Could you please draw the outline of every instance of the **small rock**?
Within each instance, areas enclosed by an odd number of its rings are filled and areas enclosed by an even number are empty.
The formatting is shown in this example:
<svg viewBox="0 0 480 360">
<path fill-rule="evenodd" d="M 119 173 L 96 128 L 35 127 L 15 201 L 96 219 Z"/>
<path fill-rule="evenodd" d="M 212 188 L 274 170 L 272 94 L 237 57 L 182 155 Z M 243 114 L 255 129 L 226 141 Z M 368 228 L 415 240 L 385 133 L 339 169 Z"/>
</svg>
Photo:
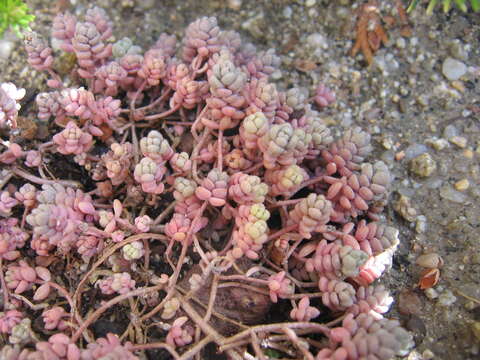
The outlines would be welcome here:
<svg viewBox="0 0 480 360">
<path fill-rule="evenodd" d="M 430 360 L 435 358 L 435 354 L 429 349 L 426 349 L 422 354 L 423 360 Z"/>
<path fill-rule="evenodd" d="M 328 49 L 329 45 L 327 39 L 322 34 L 318 33 L 312 33 L 307 37 L 306 41 L 308 45 L 309 46 L 314 49 Z"/>
<path fill-rule="evenodd" d="M 430 300 L 437 298 L 439 296 L 437 291 L 433 288 L 429 288 L 425 290 L 424 293 L 425 294 L 427 298 L 432 299 Z"/>
<path fill-rule="evenodd" d="M 457 39 L 455 39 L 450 45 L 450 53 L 453 57 L 464 61 L 468 59 L 468 52 L 464 45 Z"/>
<path fill-rule="evenodd" d="M 457 128 L 453 125 L 449 125 L 447 126 L 446 126 L 443 132 L 443 136 L 447 139 L 451 138 L 452 137 L 457 136 L 459 133 Z"/>
<path fill-rule="evenodd" d="M 258 39 L 264 38 L 266 35 L 265 27 L 266 25 L 263 12 L 261 12 L 256 15 L 255 16 L 250 18 L 243 22 L 241 26 L 243 30 L 244 30 L 248 31 L 253 38 Z"/>
<path fill-rule="evenodd" d="M 406 42 L 404 38 L 403 37 L 399 37 L 401 38 L 398 38 L 396 42 L 396 46 L 400 49 L 401 49 L 405 48 L 406 44 Z"/>
<path fill-rule="evenodd" d="M 242 5 L 242 0 L 228 0 L 228 7 L 233 10 L 237 10 L 237 11 L 241 9 Z"/>
<path fill-rule="evenodd" d="M 480 322 L 478 321 L 476 321 L 472 323 L 472 331 L 475 337 L 480 341 Z"/>
<path fill-rule="evenodd" d="M 457 80 L 465 74 L 467 70 L 467 66 L 462 62 L 449 57 L 448 56 L 443 63 L 442 68 L 442 72 L 445 77 L 450 81 Z"/>
<path fill-rule="evenodd" d="M 463 156 L 468 159 L 472 159 L 474 155 L 474 152 L 470 149 L 466 149 L 465 151 L 464 149 Z"/>
<path fill-rule="evenodd" d="M 457 299 L 450 290 L 446 290 L 439 296 L 438 301 L 439 305 L 447 307 L 453 305 L 456 301 Z"/>
<path fill-rule="evenodd" d="M 467 144 L 467 139 L 464 137 L 458 136 L 454 136 L 450 138 L 449 137 L 449 141 L 457 146 L 461 148 L 465 148 Z"/>
<path fill-rule="evenodd" d="M 412 144 L 405 149 L 405 158 L 406 160 L 410 160 L 424 153 L 428 152 L 428 148 L 426 145 L 422 144 Z"/>
<path fill-rule="evenodd" d="M 445 199 L 458 203 L 465 203 L 468 199 L 468 197 L 464 194 L 454 189 L 450 186 L 448 185 L 444 185 L 440 190 L 440 196 Z"/>
<path fill-rule="evenodd" d="M 457 181 L 454 185 L 455 189 L 459 191 L 464 191 L 468 189 L 469 187 L 469 183 L 468 179 L 463 179 L 459 181 Z"/>
<path fill-rule="evenodd" d="M 419 296 L 415 292 L 408 290 L 403 290 L 400 294 L 398 298 L 398 306 L 400 314 L 409 315 L 414 314 L 419 316 L 422 312 L 422 302 Z"/>
<path fill-rule="evenodd" d="M 423 233 L 426 231 L 427 227 L 427 221 L 426 216 L 422 215 L 419 215 L 417 218 L 416 222 L 415 229 L 417 233 Z"/>
<path fill-rule="evenodd" d="M 315 5 L 316 4 L 316 0 L 306 0 L 305 5 L 307 7 L 311 7 Z"/>
<path fill-rule="evenodd" d="M 416 209 L 411 206 L 411 202 L 409 197 L 400 194 L 400 198 L 396 201 L 394 205 L 394 209 L 406 220 L 410 222 L 416 221 L 415 220 L 417 216 L 417 212 Z"/>
<path fill-rule="evenodd" d="M 440 138 L 431 138 L 426 140 L 426 143 L 431 146 L 436 150 L 439 151 L 444 149 L 448 146 L 448 142 L 446 139 Z"/>
<path fill-rule="evenodd" d="M 0 58 L 3 59 L 7 59 L 9 58 L 14 47 L 14 43 L 11 41 L 9 41 L 4 39 L 0 39 Z"/>
<path fill-rule="evenodd" d="M 282 14 L 283 14 L 284 17 L 290 19 L 293 13 L 293 12 L 292 8 L 290 6 L 286 6 L 283 10 Z"/>
<path fill-rule="evenodd" d="M 415 174 L 422 177 L 427 177 L 431 175 L 435 171 L 437 166 L 435 161 L 429 153 L 423 153 L 412 160 L 410 166 L 410 170 Z"/>
</svg>

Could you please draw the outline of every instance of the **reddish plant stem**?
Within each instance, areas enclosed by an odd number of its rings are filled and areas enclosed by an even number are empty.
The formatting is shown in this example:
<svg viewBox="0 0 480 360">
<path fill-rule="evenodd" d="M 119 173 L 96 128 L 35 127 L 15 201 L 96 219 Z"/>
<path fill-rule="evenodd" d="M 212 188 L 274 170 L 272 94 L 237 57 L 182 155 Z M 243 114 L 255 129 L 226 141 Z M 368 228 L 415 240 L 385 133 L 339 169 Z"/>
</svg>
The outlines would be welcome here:
<svg viewBox="0 0 480 360">
<path fill-rule="evenodd" d="M 120 295 L 102 304 L 102 306 L 92 313 L 89 316 L 85 321 L 76 331 L 72 337 L 72 342 L 75 343 L 86 329 L 96 320 L 100 317 L 100 315 L 110 308 L 112 306 L 124 300 L 137 296 L 143 296 L 150 292 L 159 290 L 165 286 L 164 284 L 160 284 L 152 287 L 147 288 L 143 288 L 128 292 L 128 293 Z"/>
<path fill-rule="evenodd" d="M 281 331 L 284 327 L 290 329 L 300 329 L 309 330 L 312 332 L 320 332 L 327 336 L 329 336 L 330 330 L 327 326 L 311 322 L 285 322 L 283 323 L 278 323 L 262 325 L 253 326 L 248 329 L 241 332 L 224 340 L 221 345 L 219 350 L 222 350 L 222 346 L 230 343 L 238 341 L 243 338 L 249 335 L 251 331 L 258 333 L 258 332 L 262 332 Z"/>
<path fill-rule="evenodd" d="M 194 227 L 201 217 L 207 205 L 207 202 L 204 202 L 201 207 L 198 211 L 190 226 L 185 239 L 184 239 L 181 253 L 178 259 L 177 265 L 172 276 L 169 281 L 169 290 L 167 294 L 160 304 L 159 304 L 153 309 L 149 312 L 141 317 L 139 321 L 143 321 L 146 319 L 151 317 L 161 310 L 166 302 L 173 296 L 175 290 L 175 286 L 177 282 L 186 254 L 190 244 L 190 238 L 192 235 Z"/>
<path fill-rule="evenodd" d="M 269 206 L 269 208 L 273 208 L 283 206 L 295 205 L 303 200 L 303 198 L 298 198 L 300 199 L 294 199 L 288 200 L 278 201 Z"/>
<path fill-rule="evenodd" d="M 295 193 L 305 187 L 310 186 L 318 182 L 319 182 L 323 181 L 325 176 L 323 175 L 321 175 L 308 180 L 307 180 L 298 186 L 293 193 Z"/>
<path fill-rule="evenodd" d="M 191 158 L 192 160 L 192 175 L 193 179 L 198 183 L 202 182 L 201 181 L 198 176 L 197 171 L 197 159 L 199 152 L 201 149 L 209 133 L 210 132 L 208 128 L 205 128 L 201 138 L 200 140 L 193 149 Z"/>
<path fill-rule="evenodd" d="M 81 306 L 81 292 L 85 284 L 96 269 L 109 257 L 116 251 L 126 245 L 132 242 L 144 239 L 168 240 L 166 236 L 161 234 L 147 233 L 141 233 L 129 237 L 121 242 L 114 245 L 108 249 L 104 249 L 102 257 L 95 262 L 90 269 L 79 282 L 75 291 L 73 298 L 74 304 L 78 310 Z"/>
<path fill-rule="evenodd" d="M 0 182 L 0 189 L 2 189 L 10 180 L 13 176 L 14 174 L 12 172 L 8 172 L 2 179 Z"/>
<path fill-rule="evenodd" d="M 250 277 L 242 275 L 230 275 L 226 276 L 220 276 L 220 280 L 226 280 L 224 281 L 233 280 L 238 280 L 250 282 L 268 286 L 269 283 L 268 280 L 266 280 Z"/>
<path fill-rule="evenodd" d="M 260 342 L 255 332 L 251 332 L 251 340 L 252 338 L 251 344 L 255 352 L 256 357 L 260 360 L 266 360 L 266 359 L 265 355 L 261 349 L 259 344 Z"/>
<path fill-rule="evenodd" d="M 218 164 L 217 166 L 219 171 L 222 172 L 223 164 L 223 130 L 219 130 L 218 135 L 218 158 Z"/>
<path fill-rule="evenodd" d="M 249 168 L 245 169 L 247 170 L 242 171 L 247 174 L 252 173 L 257 170 L 261 168 L 262 166 L 263 168 L 263 163 L 261 162 L 259 163 L 254 165 Z"/>
<path fill-rule="evenodd" d="M 134 351 L 142 351 L 152 349 L 164 349 L 168 351 L 176 360 L 181 358 L 180 356 L 172 346 L 163 342 L 156 342 L 154 343 L 143 344 L 133 345 L 129 346 L 129 350 Z"/>
<path fill-rule="evenodd" d="M 195 228 L 197 223 L 200 219 L 208 203 L 205 201 L 197 212 L 197 213 L 191 224 L 184 240 L 182 250 L 178 260 L 177 265 L 175 271 L 170 280 L 170 283 L 172 287 L 172 291 L 178 279 L 188 248 L 191 243 L 190 239 L 193 233 L 193 229 Z"/>
<path fill-rule="evenodd" d="M 291 329 L 283 326 L 282 330 L 288 337 L 292 342 L 302 353 L 305 359 L 310 360 L 314 360 L 313 356 L 304 345 L 300 343 L 299 339 L 295 332 Z"/>
<path fill-rule="evenodd" d="M 49 184 L 49 185 L 58 184 L 69 187 L 80 188 L 84 187 L 77 181 L 63 180 L 55 180 L 43 179 L 29 173 L 17 167 L 12 167 L 11 170 L 14 174 L 27 180 L 40 185 Z"/>
<path fill-rule="evenodd" d="M 168 125 L 181 126 L 189 126 L 193 125 L 193 122 L 180 122 L 168 120 L 167 120 L 164 122 Z"/>
<path fill-rule="evenodd" d="M 200 352 L 206 345 L 212 341 L 212 337 L 208 335 L 205 337 L 200 341 L 195 343 L 195 345 L 188 350 L 179 357 L 178 360 L 189 360 L 194 356 Z"/>
<path fill-rule="evenodd" d="M 197 125 L 201 120 L 201 118 L 206 110 L 207 112 L 208 107 L 206 104 L 197 116 L 191 128 L 192 135 L 197 142 L 198 140 Z M 192 156 L 193 158 L 193 155 Z"/>
<path fill-rule="evenodd" d="M 147 116 L 145 116 L 144 120 L 149 121 L 151 121 L 163 118 L 168 116 L 180 109 L 181 105 L 182 104 L 179 104 L 174 107 L 161 113 Z"/>
<path fill-rule="evenodd" d="M 132 124 L 135 120 L 134 119 L 135 107 L 135 103 L 140 93 L 144 90 L 147 83 L 147 82 L 145 79 L 143 82 L 137 90 L 134 95 L 130 102 L 130 119 L 132 122 Z"/>
<path fill-rule="evenodd" d="M 298 224 L 293 224 L 291 225 L 286 227 L 270 235 L 269 234 L 268 241 L 270 241 L 279 237 L 286 233 L 291 232 L 297 229 L 298 228 Z"/>
<path fill-rule="evenodd" d="M 206 334 L 212 337 L 212 340 L 216 342 L 218 345 L 222 345 L 224 341 L 224 337 L 220 334 L 201 317 L 190 304 L 188 301 L 184 301 L 183 297 L 177 293 L 177 297 L 179 298 L 181 305 L 183 309 L 187 314 L 202 330 Z M 242 358 L 236 351 L 232 350 L 228 350 L 227 353 L 233 360 L 242 360 Z"/>
<path fill-rule="evenodd" d="M 137 109 L 137 111 L 145 111 L 150 109 L 157 105 L 159 103 L 167 99 L 171 92 L 173 90 L 169 88 L 164 88 L 164 90 L 167 90 L 161 96 L 156 99 L 151 103 L 143 107 Z"/>
<path fill-rule="evenodd" d="M 8 303 L 9 305 L 9 291 L 6 285 L 6 284 L 3 271 L 3 258 L 0 257 L 0 278 L 1 286 L 3 294 L 4 302 L 4 307 L 5 309 Z"/>
<path fill-rule="evenodd" d="M 196 250 L 204 262 L 207 263 L 209 262 L 207 257 L 205 253 L 201 247 L 199 241 L 198 242 L 198 237 L 195 235 L 193 235 L 193 242 Z"/>
<path fill-rule="evenodd" d="M 218 285 L 218 288 L 233 287 L 239 287 L 265 295 L 269 296 L 269 291 L 245 284 L 236 282 L 226 282 Z"/>
<path fill-rule="evenodd" d="M 206 312 L 204 317 L 204 321 L 208 323 L 211 317 L 217 293 L 218 286 L 219 276 L 215 274 L 213 277 L 212 283 L 210 291 L 209 301 Z M 198 343 L 200 338 L 200 327 L 197 326 L 195 333 L 195 343 Z M 198 354 L 197 352 L 196 357 Z"/>
<path fill-rule="evenodd" d="M 72 298 L 67 290 L 55 282 L 49 281 L 48 284 L 52 287 L 56 289 L 67 301 L 68 302 L 71 309 L 71 316 L 74 317 L 78 324 L 81 325 L 83 322 L 83 320 L 77 312 Z"/>
<path fill-rule="evenodd" d="M 176 204 L 176 201 L 171 202 L 166 209 L 156 217 L 152 224 L 152 225 L 156 225 L 162 222 L 171 212 L 174 208 Z"/>
</svg>

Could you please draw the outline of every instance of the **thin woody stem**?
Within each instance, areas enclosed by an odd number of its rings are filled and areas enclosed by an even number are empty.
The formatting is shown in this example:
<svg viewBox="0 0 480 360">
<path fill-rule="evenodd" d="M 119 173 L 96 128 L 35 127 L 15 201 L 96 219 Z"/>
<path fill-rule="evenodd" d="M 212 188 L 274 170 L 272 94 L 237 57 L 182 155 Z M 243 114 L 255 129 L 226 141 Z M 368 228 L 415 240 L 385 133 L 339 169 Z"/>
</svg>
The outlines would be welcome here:
<svg viewBox="0 0 480 360">
<path fill-rule="evenodd" d="M 223 345 L 238 341 L 243 338 L 250 335 L 250 331 L 259 332 L 263 332 L 282 331 L 283 328 L 296 329 L 300 329 L 309 330 L 312 332 L 320 332 L 328 336 L 330 330 L 327 326 L 315 323 L 309 322 L 286 322 L 284 323 L 277 323 L 273 324 L 261 325 L 254 326 L 237 334 L 226 339 L 222 342 L 222 346 Z"/>
<path fill-rule="evenodd" d="M 120 295 L 104 303 L 102 306 L 92 313 L 89 316 L 85 321 L 76 331 L 72 337 L 72 342 L 75 343 L 86 329 L 96 320 L 100 317 L 100 315 L 110 308 L 112 306 L 124 300 L 137 296 L 143 296 L 150 292 L 156 291 L 161 289 L 166 285 L 162 284 L 147 288 L 143 288 L 128 292 L 128 293 Z"/>
<path fill-rule="evenodd" d="M 85 284 L 97 268 L 107 259 L 114 253 L 121 248 L 126 245 L 132 242 L 144 239 L 167 240 L 166 236 L 161 234 L 147 233 L 141 233 L 129 237 L 121 242 L 116 244 L 110 248 L 104 250 L 102 257 L 93 264 L 91 268 L 84 276 L 80 281 L 75 291 L 73 298 L 74 304 L 76 305 L 77 309 L 81 307 L 81 292 Z"/>
<path fill-rule="evenodd" d="M 79 188 L 83 188 L 83 185 L 76 181 L 70 180 L 59 180 L 55 179 L 55 180 L 44 179 L 31 174 L 26 171 L 21 169 L 17 167 L 12 167 L 11 170 L 14 174 L 27 180 L 40 185 L 48 184 L 51 185 L 58 184 L 69 187 Z"/>
<path fill-rule="evenodd" d="M 270 241 L 279 237 L 286 233 L 291 232 L 297 229 L 298 228 L 298 224 L 293 224 L 291 225 L 286 227 L 270 235 L 269 234 L 268 241 Z"/>
<path fill-rule="evenodd" d="M 158 349 L 158 348 L 167 350 L 176 360 L 181 358 L 177 351 L 171 346 L 170 345 L 163 342 L 157 342 L 153 343 L 135 345 L 131 345 L 128 350 L 135 351 L 139 351 L 153 349 Z"/>
<path fill-rule="evenodd" d="M 174 107 L 161 113 L 147 116 L 145 116 L 144 120 L 149 121 L 151 121 L 163 118 L 168 116 L 180 109 L 181 105 L 182 104 L 179 104 Z"/>
</svg>

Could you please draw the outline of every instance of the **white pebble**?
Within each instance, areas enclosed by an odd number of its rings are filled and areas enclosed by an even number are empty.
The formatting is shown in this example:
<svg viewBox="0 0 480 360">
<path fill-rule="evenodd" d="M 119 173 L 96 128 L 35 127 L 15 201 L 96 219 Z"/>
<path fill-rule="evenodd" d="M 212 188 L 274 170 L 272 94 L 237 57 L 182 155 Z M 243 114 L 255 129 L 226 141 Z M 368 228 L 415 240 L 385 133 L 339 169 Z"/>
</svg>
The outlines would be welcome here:
<svg viewBox="0 0 480 360">
<path fill-rule="evenodd" d="M 450 306 L 455 303 L 457 299 L 450 290 L 446 290 L 446 291 L 442 293 L 439 297 L 438 302 L 441 306 Z"/>
<path fill-rule="evenodd" d="M 445 77 L 450 81 L 457 80 L 465 74 L 467 70 L 467 66 L 462 62 L 449 57 L 447 57 L 443 63 L 442 68 L 442 72 Z"/>
<path fill-rule="evenodd" d="M 4 59 L 8 59 L 10 56 L 14 46 L 14 43 L 11 41 L 3 39 L 0 39 L 0 58 Z"/>
</svg>

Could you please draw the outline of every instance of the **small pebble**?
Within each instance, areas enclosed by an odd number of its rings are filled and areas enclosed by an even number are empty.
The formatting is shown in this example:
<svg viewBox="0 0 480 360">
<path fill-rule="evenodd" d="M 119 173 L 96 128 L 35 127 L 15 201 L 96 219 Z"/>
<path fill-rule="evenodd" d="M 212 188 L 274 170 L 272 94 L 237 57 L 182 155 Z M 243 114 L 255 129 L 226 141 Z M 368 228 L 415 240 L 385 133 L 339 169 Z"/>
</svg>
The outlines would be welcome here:
<svg viewBox="0 0 480 360">
<path fill-rule="evenodd" d="M 446 290 L 440 295 L 438 299 L 438 303 L 442 306 L 448 307 L 449 306 L 453 305 L 456 301 L 457 299 L 450 290 Z"/>
<path fill-rule="evenodd" d="M 433 288 L 429 288 L 425 290 L 424 293 L 428 299 L 434 299 L 438 297 L 438 292 Z"/>
<path fill-rule="evenodd" d="M 435 358 L 435 354 L 429 349 L 426 349 L 422 354 L 423 359 L 426 360 L 430 360 Z"/>
<path fill-rule="evenodd" d="M 427 227 L 427 221 L 426 216 L 422 215 L 419 215 L 416 220 L 415 231 L 418 233 L 423 233 L 426 231 Z"/>
<path fill-rule="evenodd" d="M 469 179 L 463 179 L 457 182 L 456 182 L 454 186 L 456 190 L 460 191 L 464 191 L 468 189 L 470 184 L 468 180 Z"/>
<path fill-rule="evenodd" d="M 412 207 L 411 202 L 409 197 L 402 195 L 401 195 L 399 199 L 394 203 L 394 209 L 406 220 L 410 222 L 416 221 L 417 213 L 416 209 Z"/>
<path fill-rule="evenodd" d="M 0 39 L 0 58 L 4 59 L 8 59 L 9 58 L 14 47 L 14 43 L 11 41 L 3 39 Z"/>
<path fill-rule="evenodd" d="M 413 314 L 417 315 L 421 315 L 422 311 L 422 302 L 419 296 L 415 292 L 408 290 L 404 290 L 399 294 L 398 301 L 398 306 L 400 314 L 408 315 Z"/>
<path fill-rule="evenodd" d="M 443 136 L 447 139 L 458 135 L 458 131 L 456 127 L 453 125 L 449 125 L 447 126 L 446 126 L 443 132 Z"/>
<path fill-rule="evenodd" d="M 442 72 L 445 77 L 450 81 L 457 80 L 465 74 L 467 70 L 467 66 L 462 62 L 449 57 L 444 60 L 442 67 Z"/>
<path fill-rule="evenodd" d="M 450 186 L 446 185 L 440 188 L 440 196 L 445 199 L 452 201 L 456 203 L 460 203 L 461 204 L 466 202 L 468 198 L 466 195 L 454 189 Z"/>
<path fill-rule="evenodd" d="M 480 341 L 480 322 L 478 321 L 476 321 L 472 323 L 472 331 L 475 337 Z"/>
<path fill-rule="evenodd" d="M 306 0 L 305 5 L 307 7 L 311 7 L 315 5 L 316 4 L 316 0 Z"/>
<path fill-rule="evenodd" d="M 419 256 L 416 260 L 416 264 L 425 268 L 429 268 L 433 269 L 436 268 L 440 268 L 443 264 L 443 260 L 439 254 L 435 253 L 427 253 Z"/>
<path fill-rule="evenodd" d="M 237 10 L 237 11 L 241 9 L 242 4 L 242 0 L 228 0 L 228 7 L 233 10 Z"/>
<path fill-rule="evenodd" d="M 465 92 L 465 87 L 462 81 L 458 80 L 456 80 L 451 83 L 451 84 L 453 88 L 463 93 Z"/>
<path fill-rule="evenodd" d="M 465 148 L 467 144 L 467 139 L 464 137 L 458 136 L 454 136 L 450 138 L 449 137 L 449 141 L 454 144 L 461 148 Z"/>
<path fill-rule="evenodd" d="M 431 146 L 436 150 L 439 151 L 445 149 L 447 146 L 448 148 L 448 142 L 446 139 L 440 138 L 431 138 L 426 141 L 427 144 Z"/>
<path fill-rule="evenodd" d="M 401 38 L 398 38 L 396 42 L 396 46 L 401 49 L 405 48 L 406 44 L 406 42 L 404 38 L 403 37 L 399 37 Z"/>
<path fill-rule="evenodd" d="M 465 151 L 464 149 L 463 156 L 468 159 L 472 159 L 474 155 L 474 152 L 470 149 L 466 149 Z"/>
<path fill-rule="evenodd" d="M 435 171 L 437 166 L 435 161 L 429 153 L 423 153 L 412 160 L 410 166 L 410 170 L 415 174 L 422 177 L 427 177 L 431 175 Z"/>
<path fill-rule="evenodd" d="M 416 143 L 409 146 L 405 149 L 405 154 L 406 160 L 410 160 L 424 153 L 428 152 L 428 147 L 425 145 Z"/>
</svg>

